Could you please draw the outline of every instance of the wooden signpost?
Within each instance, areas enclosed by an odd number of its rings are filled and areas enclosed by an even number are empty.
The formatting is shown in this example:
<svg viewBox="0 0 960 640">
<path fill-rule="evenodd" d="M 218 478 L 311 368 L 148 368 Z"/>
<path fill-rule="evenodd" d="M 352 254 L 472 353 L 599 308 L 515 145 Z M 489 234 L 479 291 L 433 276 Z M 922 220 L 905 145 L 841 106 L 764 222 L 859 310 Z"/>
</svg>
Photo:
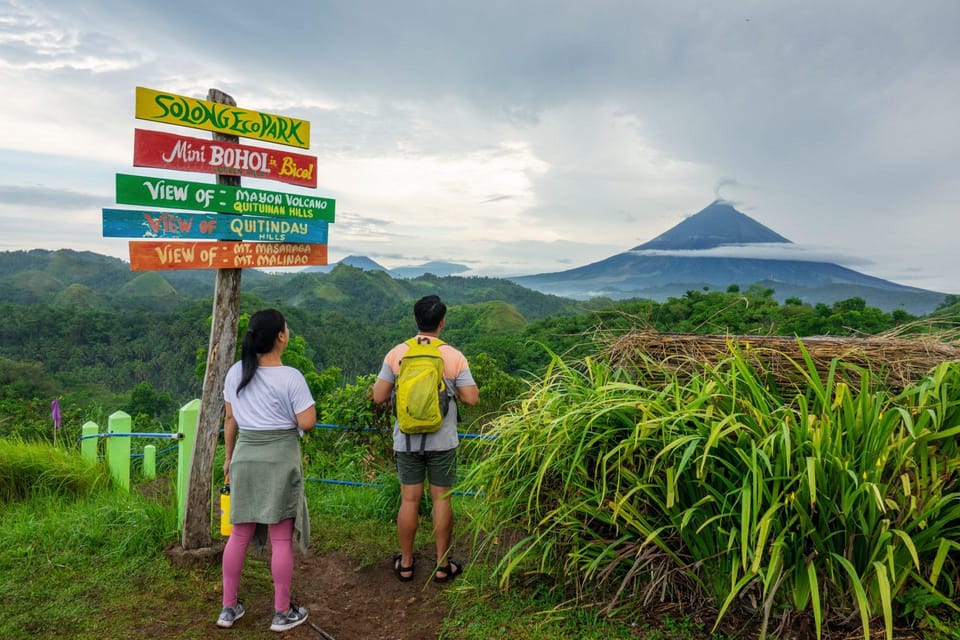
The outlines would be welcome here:
<svg viewBox="0 0 960 640">
<path fill-rule="evenodd" d="M 119 204 L 137 205 L 201 211 L 227 212 L 272 217 L 287 217 L 311 220 L 335 221 L 335 203 L 332 199 L 223 185 L 123 174 L 116 174 L 116 199 Z"/>
<path fill-rule="evenodd" d="M 313 188 L 317 187 L 316 157 L 292 152 L 267 148 L 259 148 L 225 142 L 220 142 L 156 131 L 135 129 L 134 142 L 134 166 L 258 178 Z"/>
<path fill-rule="evenodd" d="M 193 239 L 307 243 L 326 244 L 328 239 L 328 223 L 324 221 L 308 221 L 286 218 L 269 218 L 226 214 L 170 212 L 103 208 L 102 213 L 102 233 L 103 237 L 166 239 Z"/>
<path fill-rule="evenodd" d="M 145 120 L 195 128 L 224 134 L 230 136 L 251 138 L 301 148 L 309 148 L 310 138 L 310 124 L 306 121 L 283 116 L 237 108 L 236 106 L 192 98 L 141 87 L 136 87 L 136 118 Z"/>
<path fill-rule="evenodd" d="M 157 241 L 130 241 L 131 270 L 138 271 L 184 269 L 232 269 L 248 267 L 268 268 L 319 265 L 327 265 L 327 253 L 325 244 L 306 244 L 243 242 L 179 242 Z"/>
<path fill-rule="evenodd" d="M 129 242 L 131 270 L 216 269 L 212 321 L 197 433 L 191 460 L 181 542 L 183 550 L 200 552 L 211 549 L 212 465 L 224 413 L 223 388 L 225 376 L 235 357 L 242 268 L 268 268 L 327 264 L 328 224 L 335 220 L 334 199 L 240 187 L 240 176 L 267 179 L 304 187 L 317 187 L 317 157 L 238 143 L 242 137 L 306 149 L 311 141 L 309 121 L 239 108 L 231 96 L 212 88 L 205 101 L 137 86 L 135 116 L 139 119 L 212 131 L 212 141 L 152 130 L 135 130 L 134 166 L 217 174 L 216 184 L 199 183 L 166 178 L 116 174 L 116 203 L 162 209 L 158 210 L 103 209 L 103 236 L 148 239 Z M 168 209 L 187 210 L 193 213 L 172 213 Z"/>
</svg>

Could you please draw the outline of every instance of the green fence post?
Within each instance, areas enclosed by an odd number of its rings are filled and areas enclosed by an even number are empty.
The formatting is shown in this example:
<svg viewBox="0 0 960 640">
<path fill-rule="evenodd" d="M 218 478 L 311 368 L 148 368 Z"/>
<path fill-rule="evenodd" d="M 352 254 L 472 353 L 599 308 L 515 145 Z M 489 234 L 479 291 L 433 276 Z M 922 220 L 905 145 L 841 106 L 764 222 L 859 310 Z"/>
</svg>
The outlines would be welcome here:
<svg viewBox="0 0 960 640">
<path fill-rule="evenodd" d="M 83 459 L 93 463 L 97 463 L 97 452 L 98 438 L 90 437 L 99 434 L 99 426 L 91 421 L 87 421 L 82 427 L 82 436 L 86 436 L 81 442 L 81 455 Z"/>
<path fill-rule="evenodd" d="M 179 443 L 178 454 L 177 487 L 178 512 L 180 529 L 182 530 L 185 516 L 185 510 L 189 486 L 189 475 L 191 467 L 201 404 L 200 399 L 194 399 L 183 406 L 179 413 L 179 431 L 183 436 Z"/>
<path fill-rule="evenodd" d="M 108 466 L 113 477 L 122 488 L 130 490 L 130 453 L 131 443 L 129 437 L 108 437 L 107 448 L 106 447 Z M 123 411 L 117 411 L 108 417 L 108 433 L 130 433 L 131 425 L 131 416 Z"/>
<path fill-rule="evenodd" d="M 144 446 L 143 455 L 143 474 L 145 479 L 154 479 L 156 476 L 156 448 L 153 444 Z"/>
</svg>

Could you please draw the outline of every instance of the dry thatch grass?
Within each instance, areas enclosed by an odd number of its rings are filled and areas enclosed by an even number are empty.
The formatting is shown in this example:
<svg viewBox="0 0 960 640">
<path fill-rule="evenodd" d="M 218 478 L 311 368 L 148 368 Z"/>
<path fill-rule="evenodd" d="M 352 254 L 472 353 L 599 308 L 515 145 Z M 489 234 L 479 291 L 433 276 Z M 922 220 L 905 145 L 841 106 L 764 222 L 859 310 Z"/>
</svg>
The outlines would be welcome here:
<svg viewBox="0 0 960 640">
<path fill-rule="evenodd" d="M 652 361 L 671 373 L 694 375 L 703 362 L 714 364 L 737 353 L 779 388 L 806 388 L 804 373 L 807 369 L 802 353 L 801 344 L 808 354 L 821 378 L 825 379 L 833 360 L 871 371 L 876 382 L 893 391 L 898 391 L 920 379 L 941 362 L 960 359 L 960 341 L 954 332 L 923 333 L 907 336 L 897 332 L 866 338 L 822 336 L 800 338 L 780 336 L 704 335 L 661 333 L 654 330 L 640 330 L 614 340 L 608 348 L 608 354 L 612 363 L 625 369 L 650 373 L 646 363 Z M 853 387 L 859 386 L 859 378 L 850 367 L 837 366 L 838 376 Z"/>
</svg>

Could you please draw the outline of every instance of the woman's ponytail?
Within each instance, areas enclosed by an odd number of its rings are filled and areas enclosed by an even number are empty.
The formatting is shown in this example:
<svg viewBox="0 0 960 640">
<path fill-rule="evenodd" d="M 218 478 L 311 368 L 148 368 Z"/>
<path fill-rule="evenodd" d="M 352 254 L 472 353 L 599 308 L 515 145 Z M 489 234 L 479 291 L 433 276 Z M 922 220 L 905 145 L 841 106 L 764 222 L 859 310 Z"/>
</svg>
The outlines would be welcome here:
<svg viewBox="0 0 960 640">
<path fill-rule="evenodd" d="M 237 388 L 237 394 L 253 379 L 259 365 L 259 356 L 272 350 L 279 334 L 285 330 L 286 322 L 282 313 L 274 309 L 266 309 L 254 313 L 249 322 L 247 331 L 242 339 L 241 348 L 242 376 Z"/>
</svg>

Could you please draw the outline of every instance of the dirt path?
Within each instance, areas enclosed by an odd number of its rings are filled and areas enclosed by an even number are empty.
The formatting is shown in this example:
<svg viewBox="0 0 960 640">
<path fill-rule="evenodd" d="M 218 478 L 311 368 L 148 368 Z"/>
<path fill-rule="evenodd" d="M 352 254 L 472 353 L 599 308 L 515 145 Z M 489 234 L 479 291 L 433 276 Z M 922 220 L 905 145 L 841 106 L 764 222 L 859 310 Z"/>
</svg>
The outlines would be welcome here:
<svg viewBox="0 0 960 640">
<path fill-rule="evenodd" d="M 308 622 L 282 634 L 267 632 L 273 609 L 273 595 L 271 587 L 241 594 L 247 612 L 231 630 L 219 629 L 209 611 L 204 613 L 202 637 L 220 640 L 251 637 L 268 637 L 318 640 L 324 638 L 320 629 L 336 640 L 435 640 L 448 606 L 440 592 L 447 586 L 429 581 L 433 559 L 420 554 L 416 556 L 417 574 L 412 582 L 400 582 L 395 575 L 389 557 L 374 566 L 358 568 L 356 562 L 339 553 L 317 554 L 312 553 L 305 557 L 297 554 L 292 589 L 295 604 L 309 608 Z M 179 625 L 151 624 L 143 630 L 156 640 L 184 631 Z M 264 560 L 269 564 L 269 544 L 264 553 Z M 211 612 L 218 602 L 208 605 Z M 190 618 L 177 616 L 181 620 Z"/>
<path fill-rule="evenodd" d="M 338 640 L 435 640 L 447 609 L 446 600 L 437 596 L 445 586 L 427 580 L 433 559 L 417 557 L 418 572 L 414 581 L 404 583 L 397 579 L 388 558 L 374 566 L 357 570 L 351 560 L 339 554 L 328 554 L 321 556 L 309 556 L 298 563 L 294 579 L 293 592 L 303 605 L 309 608 L 311 621 Z M 318 638 L 323 637 L 309 625 L 303 625 L 298 636 L 287 633 L 287 637 Z"/>
</svg>

